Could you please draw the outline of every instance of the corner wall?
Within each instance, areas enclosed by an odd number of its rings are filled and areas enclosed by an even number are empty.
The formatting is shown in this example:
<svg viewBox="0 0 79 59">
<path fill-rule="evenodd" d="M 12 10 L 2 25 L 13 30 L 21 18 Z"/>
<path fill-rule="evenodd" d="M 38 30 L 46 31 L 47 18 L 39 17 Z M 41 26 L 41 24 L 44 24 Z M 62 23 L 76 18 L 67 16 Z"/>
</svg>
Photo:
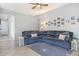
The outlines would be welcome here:
<svg viewBox="0 0 79 59">
<path fill-rule="evenodd" d="M 61 7 L 54 10 L 52 10 L 48 12 L 37 16 L 40 20 L 39 28 L 40 26 L 41 28 L 41 22 L 49 20 L 52 21 L 58 17 L 65 18 L 66 21 L 69 17 L 74 16 L 79 17 L 79 4 L 75 3 L 73 4 L 69 4 Z M 54 26 L 50 26 L 43 29 L 45 30 L 58 30 L 63 31 L 61 30 L 70 31 L 76 34 L 77 38 L 79 39 L 79 22 L 76 22 L 76 23 L 72 25 L 72 24 L 65 23 L 65 25 L 58 27 Z M 79 42 L 78 44 L 78 49 L 79 47 Z M 79 41 L 79 40 L 78 40 L 78 41 Z"/>
</svg>

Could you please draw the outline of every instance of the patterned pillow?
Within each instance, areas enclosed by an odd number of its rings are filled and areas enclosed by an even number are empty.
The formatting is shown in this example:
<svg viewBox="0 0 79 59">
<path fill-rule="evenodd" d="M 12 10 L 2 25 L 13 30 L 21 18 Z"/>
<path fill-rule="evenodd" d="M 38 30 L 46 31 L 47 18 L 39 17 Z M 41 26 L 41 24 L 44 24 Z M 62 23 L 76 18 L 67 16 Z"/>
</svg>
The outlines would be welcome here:
<svg viewBox="0 0 79 59">
<path fill-rule="evenodd" d="M 31 34 L 31 37 L 37 37 L 37 35 L 38 34 L 35 33 Z"/>
<path fill-rule="evenodd" d="M 59 37 L 60 40 L 64 40 L 66 36 L 67 35 L 60 34 Z"/>
</svg>

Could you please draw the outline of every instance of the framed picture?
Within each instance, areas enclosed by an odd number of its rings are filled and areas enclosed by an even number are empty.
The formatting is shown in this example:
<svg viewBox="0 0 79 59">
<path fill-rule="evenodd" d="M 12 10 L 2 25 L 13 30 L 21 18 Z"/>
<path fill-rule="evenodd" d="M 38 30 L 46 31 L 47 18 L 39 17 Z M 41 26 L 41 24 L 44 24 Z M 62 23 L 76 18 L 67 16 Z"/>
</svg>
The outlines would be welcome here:
<svg viewBox="0 0 79 59">
<path fill-rule="evenodd" d="M 46 22 L 45 25 L 48 25 L 48 22 Z"/>
<path fill-rule="evenodd" d="M 61 22 L 61 25 L 64 25 L 64 22 Z"/>
<path fill-rule="evenodd" d="M 0 26 L 1 24 L 1 17 L 0 19 Z"/>
<path fill-rule="evenodd" d="M 50 24 L 47 25 L 50 26 Z"/>
<path fill-rule="evenodd" d="M 53 21 L 56 22 L 56 19 Z"/>
<path fill-rule="evenodd" d="M 53 24 L 53 22 L 50 23 Z"/>
<path fill-rule="evenodd" d="M 59 22 L 56 23 L 59 24 L 60 24 L 60 20 Z"/>
<path fill-rule="evenodd" d="M 60 20 L 60 17 L 58 17 L 57 20 Z"/>
<path fill-rule="evenodd" d="M 60 25 L 56 25 L 59 27 L 60 27 Z"/>
<path fill-rule="evenodd" d="M 56 25 L 56 23 L 53 24 Z"/>
<path fill-rule="evenodd" d="M 50 23 L 50 21 L 47 22 Z"/>
<path fill-rule="evenodd" d="M 79 22 L 79 18 L 77 18 L 77 22 Z"/>
<path fill-rule="evenodd" d="M 61 21 L 64 21 L 64 18 L 62 18 Z"/>
<path fill-rule="evenodd" d="M 75 20 L 75 16 L 73 16 L 72 15 L 71 20 Z"/>
</svg>

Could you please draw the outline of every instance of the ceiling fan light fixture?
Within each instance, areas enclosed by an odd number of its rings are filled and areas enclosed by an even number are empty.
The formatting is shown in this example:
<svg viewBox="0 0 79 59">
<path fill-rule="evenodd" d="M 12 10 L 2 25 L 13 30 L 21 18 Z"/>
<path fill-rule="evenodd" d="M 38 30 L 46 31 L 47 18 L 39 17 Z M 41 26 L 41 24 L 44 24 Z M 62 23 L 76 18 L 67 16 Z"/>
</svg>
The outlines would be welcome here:
<svg viewBox="0 0 79 59">
<path fill-rule="evenodd" d="M 34 5 L 32 8 L 32 9 L 36 9 L 34 8 L 38 9 L 42 9 L 43 6 L 48 6 L 48 4 L 38 3 L 30 3 Z"/>
<path fill-rule="evenodd" d="M 42 6 L 38 5 L 37 4 L 37 8 L 40 8 Z"/>
</svg>

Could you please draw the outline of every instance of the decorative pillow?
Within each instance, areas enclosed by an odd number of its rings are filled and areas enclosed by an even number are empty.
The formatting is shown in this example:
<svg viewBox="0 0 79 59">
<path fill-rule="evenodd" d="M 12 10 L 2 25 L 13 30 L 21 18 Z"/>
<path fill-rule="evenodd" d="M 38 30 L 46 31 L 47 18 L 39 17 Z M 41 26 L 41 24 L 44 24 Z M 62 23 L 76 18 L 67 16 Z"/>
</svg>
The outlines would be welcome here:
<svg viewBox="0 0 79 59">
<path fill-rule="evenodd" d="M 37 35 L 38 34 L 35 33 L 31 34 L 31 37 L 37 37 Z"/>
<path fill-rule="evenodd" d="M 59 37 L 59 39 L 64 40 L 66 36 L 67 35 L 60 34 Z"/>
</svg>

